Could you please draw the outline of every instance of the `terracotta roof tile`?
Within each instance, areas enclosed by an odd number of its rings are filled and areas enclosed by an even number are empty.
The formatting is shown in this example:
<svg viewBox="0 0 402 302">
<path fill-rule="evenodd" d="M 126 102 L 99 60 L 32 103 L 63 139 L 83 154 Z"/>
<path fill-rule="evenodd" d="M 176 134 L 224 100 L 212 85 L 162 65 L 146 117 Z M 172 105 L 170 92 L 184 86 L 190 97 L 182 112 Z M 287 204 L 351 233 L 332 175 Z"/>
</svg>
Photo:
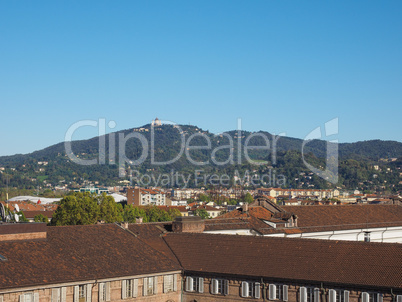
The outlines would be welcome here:
<svg viewBox="0 0 402 302">
<path fill-rule="evenodd" d="M 336 206 L 283 206 L 283 209 L 289 212 L 296 214 L 298 218 L 297 225 L 302 228 L 321 227 L 337 227 L 341 226 L 350 228 L 355 227 L 359 228 L 374 225 L 387 225 L 396 223 L 402 225 L 402 206 L 396 205 L 340 205 Z"/>
<path fill-rule="evenodd" d="M 322 282 L 337 284 L 357 285 L 365 287 L 402 288 L 402 244 L 393 244 L 303 239 L 205 234 L 185 234 L 169 233 L 163 237 L 180 261 L 185 271 L 194 272 L 207 272 L 213 274 L 224 274 L 255 277 L 262 277 L 275 281 L 302 282 L 307 280 L 318 285 Z"/>
<path fill-rule="evenodd" d="M 106 224 L 102 225 L 78 226 L 48 227 L 47 241 L 34 241 L 0 242 L 0 254 L 4 256 L 9 260 L 0 263 L 1 267 L 0 274 L 0 289 L 88 280 L 128 276 L 177 270 L 181 269 L 179 265 L 128 232 L 115 224 Z"/>
</svg>

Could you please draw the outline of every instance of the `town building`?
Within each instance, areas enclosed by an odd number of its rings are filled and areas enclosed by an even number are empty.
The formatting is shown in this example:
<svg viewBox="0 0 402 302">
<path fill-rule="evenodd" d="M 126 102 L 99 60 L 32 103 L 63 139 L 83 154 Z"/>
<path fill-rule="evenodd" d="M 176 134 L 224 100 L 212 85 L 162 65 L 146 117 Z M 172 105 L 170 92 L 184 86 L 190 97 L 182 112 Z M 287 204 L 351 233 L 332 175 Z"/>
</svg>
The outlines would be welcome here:
<svg viewBox="0 0 402 302">
<path fill-rule="evenodd" d="M 127 204 L 131 204 L 134 206 L 144 206 L 153 205 L 160 206 L 167 205 L 167 201 L 166 194 L 162 191 L 158 189 L 131 188 L 127 189 Z"/>
<path fill-rule="evenodd" d="M 98 195 L 102 195 L 100 194 L 104 193 L 108 194 L 109 192 L 110 191 L 106 188 L 102 188 L 93 186 L 88 186 L 84 187 L 72 190 L 75 192 L 77 192 L 86 193 L 84 192 L 93 193 Z"/>
<path fill-rule="evenodd" d="M 311 189 L 296 189 L 274 188 L 260 188 L 256 190 L 258 195 L 265 195 L 270 196 L 275 198 L 279 196 L 287 196 L 290 198 L 305 197 L 318 198 L 322 199 L 323 198 L 333 198 L 339 196 L 339 190 Z"/>
<path fill-rule="evenodd" d="M 401 302 L 402 295 L 402 244 L 381 243 L 245 236 L 238 236 L 203 233 L 205 225 L 199 217 L 181 217 L 172 223 L 128 224 L 103 224 L 84 226 L 49 227 L 44 224 L 0 224 L 0 302 L 44 302 L 147 301 L 152 302 L 239 301 L 340 302 Z"/>
<path fill-rule="evenodd" d="M 253 204 L 239 208 L 206 222 L 205 232 L 211 233 L 287 237 L 296 237 L 320 239 L 360 241 L 387 242 L 402 243 L 402 206 L 398 205 L 364 204 L 345 205 L 297 206 L 279 206 L 264 198 L 257 198 Z"/>
<path fill-rule="evenodd" d="M 181 293 L 181 276 L 182 269 L 176 260 L 172 260 L 151 247 L 125 228 L 115 224 L 82 226 L 48 227 L 44 224 L 6 224 L 0 225 L 0 301 L 7 302 L 84 302 L 107 301 L 179 301 Z"/>
</svg>

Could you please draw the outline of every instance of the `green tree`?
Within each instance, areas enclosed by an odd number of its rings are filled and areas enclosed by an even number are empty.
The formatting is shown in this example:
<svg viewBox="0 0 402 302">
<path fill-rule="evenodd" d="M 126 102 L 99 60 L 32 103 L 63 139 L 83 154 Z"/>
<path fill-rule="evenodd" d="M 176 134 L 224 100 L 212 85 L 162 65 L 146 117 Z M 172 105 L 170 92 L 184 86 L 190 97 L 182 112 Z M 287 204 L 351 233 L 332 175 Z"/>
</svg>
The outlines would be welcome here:
<svg viewBox="0 0 402 302">
<path fill-rule="evenodd" d="M 34 218 L 35 223 L 36 222 L 40 222 L 49 223 L 48 217 L 43 215 L 44 214 L 38 214 L 40 215 L 36 215 Z"/>
<path fill-rule="evenodd" d="M 253 196 L 249 193 L 247 192 L 245 196 L 244 197 L 244 202 L 249 204 L 253 202 L 254 200 Z"/>
<path fill-rule="evenodd" d="M 167 212 L 163 210 L 162 210 L 155 206 L 150 206 L 152 207 L 146 207 L 146 209 L 145 209 L 148 222 L 155 222 L 170 221 L 171 219 L 171 218 Z"/>
<path fill-rule="evenodd" d="M 144 222 L 148 222 L 148 218 L 144 209 L 138 207 L 134 207 L 130 204 L 128 205 L 126 205 L 123 210 L 123 221 L 130 222 L 128 223 L 132 223 L 136 222 L 136 218 L 141 217 L 142 217 Z"/>
<path fill-rule="evenodd" d="M 170 217 L 171 218 L 169 220 L 173 221 L 176 217 L 180 217 L 181 216 L 181 212 L 177 209 L 169 209 L 167 212 Z"/>
<path fill-rule="evenodd" d="M 204 209 L 196 209 L 194 214 L 197 216 L 199 216 L 203 219 L 205 219 L 209 218 L 209 216 L 208 212 Z"/>
<path fill-rule="evenodd" d="M 67 196 L 61 200 L 58 209 L 56 210 L 52 219 L 52 225 L 81 225 L 94 224 L 98 220 L 100 215 L 100 211 L 96 195 L 88 193 L 75 192 L 74 194 Z"/>
<path fill-rule="evenodd" d="M 113 197 L 112 196 L 108 196 L 104 193 L 98 197 L 99 211 L 100 217 L 98 218 L 108 223 L 119 222 L 123 221 L 123 216 Z"/>
<path fill-rule="evenodd" d="M 207 202 L 211 199 L 206 195 L 204 194 L 200 194 L 198 198 L 198 199 L 203 202 Z"/>
<path fill-rule="evenodd" d="M 28 220 L 25 215 L 22 211 L 19 211 L 20 212 L 17 212 L 18 217 L 19 215 L 19 222 L 28 222 Z"/>
</svg>

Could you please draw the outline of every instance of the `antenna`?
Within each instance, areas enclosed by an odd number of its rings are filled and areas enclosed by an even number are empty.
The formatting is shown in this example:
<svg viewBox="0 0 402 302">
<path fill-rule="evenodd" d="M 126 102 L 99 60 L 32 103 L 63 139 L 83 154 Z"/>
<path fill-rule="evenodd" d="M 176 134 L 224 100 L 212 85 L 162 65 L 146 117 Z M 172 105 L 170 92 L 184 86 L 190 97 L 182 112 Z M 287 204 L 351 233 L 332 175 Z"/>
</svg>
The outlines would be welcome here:
<svg viewBox="0 0 402 302">
<path fill-rule="evenodd" d="M 6 221 L 5 209 L 3 204 L 1 202 L 0 204 L 0 211 L 1 219 L 2 221 Z"/>
<path fill-rule="evenodd" d="M 7 217 L 6 218 L 7 223 L 8 222 L 12 221 L 12 218 L 13 216 L 11 211 L 9 211 L 9 213 Z"/>
<path fill-rule="evenodd" d="M 6 202 L 8 200 L 9 196 L 8 194 L 9 188 L 8 189 L 9 183 L 9 177 L 7 173 L 6 184 Z"/>
<path fill-rule="evenodd" d="M 15 213 L 14 216 L 16 222 L 18 223 L 19 222 L 19 218 L 18 214 Z"/>
<path fill-rule="evenodd" d="M 20 212 L 20 210 L 18 204 L 15 204 L 15 207 L 14 205 L 16 212 Z"/>
</svg>

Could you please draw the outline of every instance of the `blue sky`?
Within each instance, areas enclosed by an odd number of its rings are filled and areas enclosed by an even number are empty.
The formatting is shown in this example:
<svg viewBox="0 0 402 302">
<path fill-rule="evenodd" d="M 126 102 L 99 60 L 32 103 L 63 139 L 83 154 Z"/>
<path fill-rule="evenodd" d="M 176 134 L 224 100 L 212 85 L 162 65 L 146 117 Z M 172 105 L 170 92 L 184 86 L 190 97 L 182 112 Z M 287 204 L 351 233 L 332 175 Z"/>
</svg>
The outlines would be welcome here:
<svg viewBox="0 0 402 302">
<path fill-rule="evenodd" d="M 156 117 L 182 124 L 192 124 L 215 133 L 235 129 L 240 117 L 244 129 L 252 131 L 264 130 L 274 133 L 285 133 L 289 136 L 303 138 L 315 128 L 334 118 L 339 118 L 339 142 L 378 139 L 401 141 L 402 81 L 402 1 L 223 1 L 0 1 L 0 155 L 31 152 L 62 141 L 69 126 L 81 120 L 96 120 L 103 118 L 117 122 L 114 131 L 147 124 Z M 97 136 L 97 129 L 88 127 L 75 132 L 74 140 Z"/>
</svg>

